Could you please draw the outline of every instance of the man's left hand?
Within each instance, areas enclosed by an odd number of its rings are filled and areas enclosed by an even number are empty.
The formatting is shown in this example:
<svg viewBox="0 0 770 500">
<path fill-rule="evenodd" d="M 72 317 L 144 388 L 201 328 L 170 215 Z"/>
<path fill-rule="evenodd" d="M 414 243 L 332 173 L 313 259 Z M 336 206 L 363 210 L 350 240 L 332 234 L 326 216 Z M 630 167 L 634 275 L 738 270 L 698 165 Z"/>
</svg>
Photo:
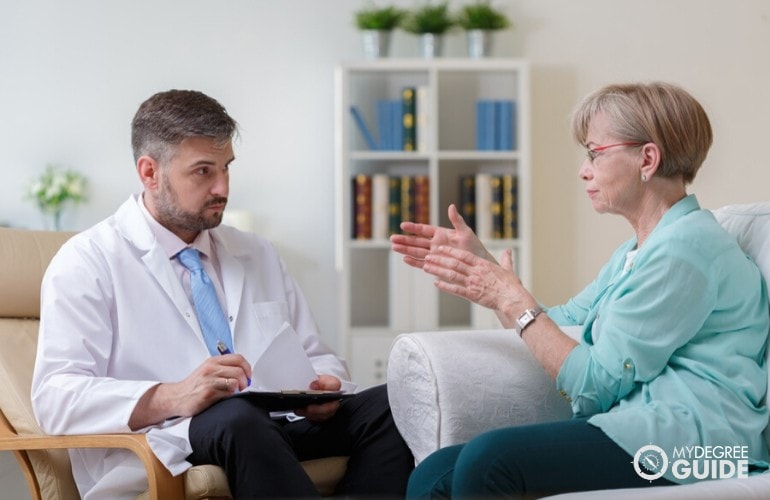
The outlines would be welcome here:
<svg viewBox="0 0 770 500">
<path fill-rule="evenodd" d="M 332 418 L 336 413 L 340 406 L 340 401 L 330 401 L 332 402 L 314 405 L 308 405 L 307 407 L 295 410 L 296 414 L 315 422 L 323 422 Z M 341 389 L 341 382 L 337 377 L 330 375 L 321 375 L 309 385 L 309 389 L 314 390 L 337 391 Z"/>
</svg>

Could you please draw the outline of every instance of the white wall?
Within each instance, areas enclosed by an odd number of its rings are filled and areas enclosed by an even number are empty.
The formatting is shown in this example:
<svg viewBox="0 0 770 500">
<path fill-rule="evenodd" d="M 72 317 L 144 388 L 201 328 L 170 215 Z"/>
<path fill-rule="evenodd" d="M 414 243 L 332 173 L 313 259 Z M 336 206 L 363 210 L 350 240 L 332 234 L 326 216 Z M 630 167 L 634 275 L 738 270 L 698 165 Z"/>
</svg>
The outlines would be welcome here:
<svg viewBox="0 0 770 500">
<path fill-rule="evenodd" d="M 273 239 L 304 289 L 327 340 L 336 347 L 336 276 L 333 264 L 333 66 L 340 60 L 361 57 L 359 36 L 352 24 L 353 11 L 364 3 L 356 0 L 112 0 L 0 0 L 0 173 L 0 220 L 17 226 L 40 227 L 42 222 L 32 203 L 21 198 L 25 185 L 50 162 L 72 166 L 89 175 L 92 190 L 89 203 L 64 218 L 70 229 L 82 229 L 109 215 L 130 193 L 138 190 L 129 147 L 129 123 L 139 103 L 156 91 L 172 88 L 197 88 L 219 99 L 243 127 L 232 175 L 231 207 L 252 211 L 259 231 Z M 496 55 L 528 58 L 532 61 L 535 192 L 535 292 L 546 304 L 565 299 L 591 278 L 614 247 L 631 233 L 623 220 L 593 214 L 576 174 L 583 152 L 570 141 L 567 115 L 580 97 L 606 82 L 661 79 L 681 83 L 700 99 L 712 118 L 716 138 L 712 153 L 693 187 L 706 207 L 768 199 L 768 120 L 770 109 L 770 3 L 766 0 L 520 0 L 494 2 L 506 8 L 517 28 L 498 36 Z M 397 33 L 392 54 L 415 56 L 416 44 L 409 35 Z M 458 32 L 447 39 L 446 56 L 464 56 L 462 35 Z M 390 2 L 404 7 L 416 2 L 401 0 Z"/>
<path fill-rule="evenodd" d="M 0 0 L 0 150 L 3 154 L 0 220 L 20 226 L 41 227 L 42 221 L 33 204 L 22 199 L 23 187 L 49 162 L 72 166 L 88 174 L 91 185 L 90 203 L 64 216 L 69 228 L 82 229 L 109 215 L 138 186 L 129 149 L 129 123 L 138 104 L 155 91 L 171 88 L 198 88 L 218 98 L 240 122 L 243 131 L 232 173 L 231 207 L 252 211 L 258 229 L 274 240 L 305 290 L 328 342 L 336 346 L 336 277 L 333 265 L 333 66 L 340 60 L 361 57 L 360 38 L 352 23 L 353 13 L 363 2 L 351 0 L 266 0 L 190 1 Z M 700 99 L 712 117 L 717 141 L 694 188 L 705 206 L 765 199 L 769 176 L 765 163 L 770 97 L 770 2 L 763 0 L 647 0 L 524 0 L 500 2 L 517 26 L 497 37 L 496 56 L 526 57 L 532 61 L 535 188 L 535 291 L 545 303 L 563 299 L 591 278 L 613 247 L 630 233 L 623 220 L 593 214 L 576 176 L 582 152 L 569 139 L 568 114 L 579 98 L 600 85 L 615 81 L 665 79 L 683 84 Z M 394 56 L 415 56 L 416 44 L 412 36 L 398 32 L 392 50 Z M 462 33 L 449 35 L 445 55 L 464 56 Z M 414 3 L 403 0 L 392 3 L 408 7 Z"/>
</svg>

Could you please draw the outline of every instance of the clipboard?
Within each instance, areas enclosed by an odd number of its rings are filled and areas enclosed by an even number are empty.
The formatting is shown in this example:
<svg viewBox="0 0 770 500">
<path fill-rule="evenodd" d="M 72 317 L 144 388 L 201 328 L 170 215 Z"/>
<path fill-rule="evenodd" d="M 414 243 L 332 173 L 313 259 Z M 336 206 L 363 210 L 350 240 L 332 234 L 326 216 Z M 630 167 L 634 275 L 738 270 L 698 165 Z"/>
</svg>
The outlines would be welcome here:
<svg viewBox="0 0 770 500">
<path fill-rule="evenodd" d="M 244 397 L 263 408 L 269 411 L 288 411 L 314 404 L 321 404 L 333 401 L 340 401 L 348 399 L 356 395 L 353 393 L 347 393 L 340 391 L 300 390 L 266 391 L 251 391 L 247 390 L 234 395 L 240 397 Z"/>
</svg>

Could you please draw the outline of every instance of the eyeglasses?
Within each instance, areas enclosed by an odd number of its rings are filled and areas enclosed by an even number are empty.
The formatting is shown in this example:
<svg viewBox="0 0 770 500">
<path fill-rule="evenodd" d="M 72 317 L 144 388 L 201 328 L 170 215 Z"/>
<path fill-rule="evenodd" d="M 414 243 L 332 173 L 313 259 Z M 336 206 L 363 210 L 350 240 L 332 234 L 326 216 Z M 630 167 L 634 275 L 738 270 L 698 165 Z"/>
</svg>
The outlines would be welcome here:
<svg viewBox="0 0 770 500">
<path fill-rule="evenodd" d="M 607 145 L 594 147 L 593 149 L 587 148 L 586 154 L 588 159 L 593 163 L 600 154 L 599 153 L 611 148 L 623 146 L 632 147 L 636 147 L 644 145 L 646 143 L 634 142 L 624 142 Z"/>
</svg>

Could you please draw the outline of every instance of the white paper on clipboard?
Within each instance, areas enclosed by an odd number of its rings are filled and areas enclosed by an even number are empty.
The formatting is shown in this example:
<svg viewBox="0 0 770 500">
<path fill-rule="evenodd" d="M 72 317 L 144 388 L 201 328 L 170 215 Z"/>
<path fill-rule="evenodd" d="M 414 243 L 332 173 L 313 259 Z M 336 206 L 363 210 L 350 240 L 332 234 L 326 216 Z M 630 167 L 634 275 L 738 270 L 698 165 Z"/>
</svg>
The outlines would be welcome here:
<svg viewBox="0 0 770 500">
<path fill-rule="evenodd" d="M 299 340 L 299 336 L 288 322 L 284 322 L 279 331 L 265 351 L 252 367 L 252 384 L 246 391 L 255 391 L 266 392 L 288 390 L 307 390 L 312 381 L 318 378 Z"/>
</svg>

